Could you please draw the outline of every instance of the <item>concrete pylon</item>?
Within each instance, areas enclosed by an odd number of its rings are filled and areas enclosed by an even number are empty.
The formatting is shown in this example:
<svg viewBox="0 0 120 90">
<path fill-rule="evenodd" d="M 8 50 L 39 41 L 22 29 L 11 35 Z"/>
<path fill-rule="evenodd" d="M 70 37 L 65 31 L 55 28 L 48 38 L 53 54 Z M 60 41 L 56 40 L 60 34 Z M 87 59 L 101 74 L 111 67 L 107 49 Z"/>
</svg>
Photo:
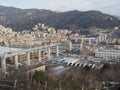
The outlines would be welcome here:
<svg viewBox="0 0 120 90">
<path fill-rule="evenodd" d="M 108 39 L 107 38 L 107 34 L 104 35 L 104 40 Z"/>
<path fill-rule="evenodd" d="M 60 46 L 56 45 L 56 55 L 58 58 L 59 54 L 59 47 Z"/>
<path fill-rule="evenodd" d="M 45 58 L 45 54 L 46 48 L 43 52 L 42 50 L 42 58 L 44 59 Z"/>
<path fill-rule="evenodd" d="M 82 38 L 81 41 L 82 44 L 84 42 L 84 38 Z"/>
<path fill-rule="evenodd" d="M 99 40 L 98 39 L 97 37 L 95 41 L 96 43 L 97 44 Z"/>
<path fill-rule="evenodd" d="M 91 45 L 92 39 L 89 39 L 89 45 Z"/>
<path fill-rule="evenodd" d="M 41 62 L 41 51 L 42 50 L 38 49 L 38 61 Z"/>
<path fill-rule="evenodd" d="M 48 48 L 48 60 L 52 59 L 51 58 L 50 54 L 51 50 L 50 52 L 50 45 Z"/>
<path fill-rule="evenodd" d="M 80 47 L 82 50 L 83 46 L 83 43 L 80 43 Z"/>
<path fill-rule="evenodd" d="M 45 32 L 43 35 L 43 40 L 45 44 L 45 38 L 46 40 Z"/>
<path fill-rule="evenodd" d="M 14 57 L 15 65 L 16 69 L 18 69 L 18 55 L 16 53 Z"/>
<path fill-rule="evenodd" d="M 1 67 L 3 72 L 6 72 L 6 52 L 5 52 L 2 59 L 2 63 Z"/>
<path fill-rule="evenodd" d="M 80 48 L 83 48 L 83 43 L 84 39 L 83 38 L 81 39 Z"/>
<path fill-rule="evenodd" d="M 103 41 L 102 40 L 102 36 L 100 34 L 99 36 L 99 42 Z"/>
<path fill-rule="evenodd" d="M 69 41 L 69 51 L 73 50 L 72 49 L 72 43 L 73 42 Z"/>
<path fill-rule="evenodd" d="M 30 52 L 27 52 L 27 65 L 30 65 Z"/>
</svg>

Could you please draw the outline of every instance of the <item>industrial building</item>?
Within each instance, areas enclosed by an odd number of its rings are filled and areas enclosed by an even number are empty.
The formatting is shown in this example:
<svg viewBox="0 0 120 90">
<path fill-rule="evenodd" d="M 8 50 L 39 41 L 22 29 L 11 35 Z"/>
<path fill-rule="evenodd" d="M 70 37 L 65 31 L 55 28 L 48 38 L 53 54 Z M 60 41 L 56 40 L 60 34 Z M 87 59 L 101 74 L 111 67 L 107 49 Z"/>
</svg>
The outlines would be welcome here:
<svg viewBox="0 0 120 90">
<path fill-rule="evenodd" d="M 110 58 L 114 59 L 120 57 L 120 50 L 100 50 L 102 51 L 98 51 L 95 53 L 95 57 Z"/>
</svg>

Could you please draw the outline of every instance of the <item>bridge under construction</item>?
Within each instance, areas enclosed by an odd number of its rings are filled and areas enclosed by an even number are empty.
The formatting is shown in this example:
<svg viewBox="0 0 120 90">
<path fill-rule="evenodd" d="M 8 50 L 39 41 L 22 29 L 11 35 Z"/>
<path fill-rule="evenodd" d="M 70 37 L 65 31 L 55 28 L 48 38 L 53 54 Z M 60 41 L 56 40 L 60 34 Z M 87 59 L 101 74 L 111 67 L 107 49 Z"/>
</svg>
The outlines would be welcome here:
<svg viewBox="0 0 120 90">
<path fill-rule="evenodd" d="M 19 69 L 19 65 L 23 64 L 21 63 L 20 62 L 20 61 L 24 61 L 26 64 L 26 65 L 30 66 L 32 64 L 32 60 L 36 58 L 35 57 L 37 57 L 36 60 L 37 58 L 37 62 L 41 62 L 42 58 L 46 57 L 45 56 L 45 51 L 47 54 L 47 60 L 50 61 L 51 59 L 51 52 L 55 52 L 57 57 L 59 56 L 59 43 L 55 43 L 57 44 L 53 44 L 42 46 L 32 48 L 24 49 L 14 48 L 4 47 L 0 47 L 1 50 L 0 54 L 1 64 L 1 70 L 4 72 L 6 72 L 7 68 L 7 62 L 6 64 L 7 59 L 11 59 L 13 61 L 15 69 Z M 51 50 L 51 47 L 54 47 L 55 49 L 56 50 Z"/>
</svg>

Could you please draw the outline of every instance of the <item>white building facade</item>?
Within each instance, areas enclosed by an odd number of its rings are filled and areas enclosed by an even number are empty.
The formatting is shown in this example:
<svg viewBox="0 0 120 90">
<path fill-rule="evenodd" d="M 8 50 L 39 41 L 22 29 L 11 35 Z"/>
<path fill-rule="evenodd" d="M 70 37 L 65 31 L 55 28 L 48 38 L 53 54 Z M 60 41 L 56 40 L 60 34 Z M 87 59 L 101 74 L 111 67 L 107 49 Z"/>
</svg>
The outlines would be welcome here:
<svg viewBox="0 0 120 90">
<path fill-rule="evenodd" d="M 98 51 L 95 53 L 95 57 L 105 58 L 109 58 L 114 59 L 120 57 L 120 50 L 104 50 L 102 51 Z"/>
</svg>

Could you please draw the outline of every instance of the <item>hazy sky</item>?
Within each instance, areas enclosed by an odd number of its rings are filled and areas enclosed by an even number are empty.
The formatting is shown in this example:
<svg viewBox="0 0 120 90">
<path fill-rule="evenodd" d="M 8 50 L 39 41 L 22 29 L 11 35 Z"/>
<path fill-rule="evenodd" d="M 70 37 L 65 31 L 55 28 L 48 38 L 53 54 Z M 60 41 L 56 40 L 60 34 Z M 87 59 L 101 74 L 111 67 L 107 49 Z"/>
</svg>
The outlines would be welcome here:
<svg viewBox="0 0 120 90">
<path fill-rule="evenodd" d="M 120 0 L 0 0 L 0 5 L 9 6 L 17 7 L 22 8 L 35 8 L 44 9 L 48 9 L 56 11 L 62 11 L 77 10 L 81 11 L 96 10 L 102 11 L 102 12 L 114 15 L 119 15 L 120 17 Z"/>
</svg>

